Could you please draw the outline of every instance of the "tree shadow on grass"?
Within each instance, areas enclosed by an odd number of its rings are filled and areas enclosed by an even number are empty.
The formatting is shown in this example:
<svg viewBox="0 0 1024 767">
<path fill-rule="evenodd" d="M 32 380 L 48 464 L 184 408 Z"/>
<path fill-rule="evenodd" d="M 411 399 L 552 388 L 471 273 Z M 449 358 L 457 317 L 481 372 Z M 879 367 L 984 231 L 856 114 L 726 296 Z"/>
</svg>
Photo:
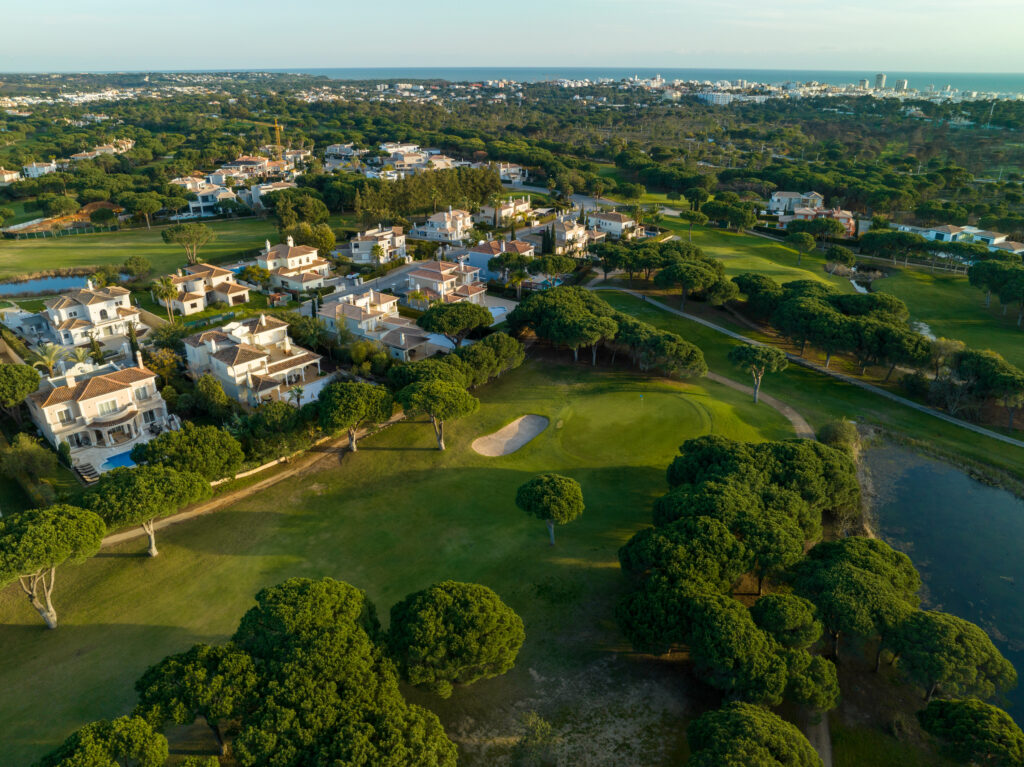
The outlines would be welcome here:
<svg viewBox="0 0 1024 767">
<path fill-rule="evenodd" d="M 0 625 L 0 647 L 4 647 L 4 656 L 0 664 L 0 688 L 6 692 L 0 696 L 0 749 L 4 764 L 32 764 L 45 753 L 55 748 L 75 729 L 97 719 L 112 718 L 129 713 L 137 701 L 133 684 L 148 667 L 169 654 L 184 651 L 198 642 L 221 642 L 224 637 L 199 634 L 178 626 L 100 623 L 80 625 L 70 622 L 78 619 L 73 608 L 68 605 L 59 617 L 66 622 L 49 631 L 30 607 L 4 604 L 4 618 L 18 621 Z"/>
</svg>

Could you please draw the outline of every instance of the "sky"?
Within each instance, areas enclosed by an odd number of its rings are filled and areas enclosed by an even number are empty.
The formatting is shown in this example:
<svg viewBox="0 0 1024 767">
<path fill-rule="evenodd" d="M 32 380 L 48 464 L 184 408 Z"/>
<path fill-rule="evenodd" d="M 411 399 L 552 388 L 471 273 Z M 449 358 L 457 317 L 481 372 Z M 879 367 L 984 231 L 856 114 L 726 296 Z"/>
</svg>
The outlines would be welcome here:
<svg viewBox="0 0 1024 767">
<path fill-rule="evenodd" d="M 80 0 L 2 0 L 0 22 L 5 31 L 0 49 L 0 71 L 208 70 L 337 67 L 545 66 L 676 67 L 965 72 L 1024 72 L 1024 4 L 1019 0 L 691 0 L 508 0 L 501 2 L 458 0 L 390 0 L 386 2 L 339 0 L 180 0 L 164 3 L 112 0 L 84 3 Z"/>
</svg>

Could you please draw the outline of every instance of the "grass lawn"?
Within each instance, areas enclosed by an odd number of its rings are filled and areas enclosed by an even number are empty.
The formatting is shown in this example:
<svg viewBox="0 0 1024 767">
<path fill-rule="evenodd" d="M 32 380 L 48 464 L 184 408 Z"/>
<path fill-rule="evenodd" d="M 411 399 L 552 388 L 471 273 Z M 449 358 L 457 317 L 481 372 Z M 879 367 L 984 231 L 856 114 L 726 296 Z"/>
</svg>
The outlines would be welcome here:
<svg viewBox="0 0 1024 767">
<path fill-rule="evenodd" d="M 926 323 L 934 335 L 958 339 L 975 349 L 994 349 L 1016 366 L 1024 368 L 1024 333 L 1016 327 L 1017 311 L 1016 306 L 1010 306 L 1005 317 L 997 297 L 993 297 L 991 308 L 984 307 L 984 292 L 969 285 L 967 277 L 940 273 L 932 273 L 924 270 L 881 265 L 890 275 L 875 282 L 874 289 L 880 292 L 887 292 L 904 300 L 910 309 L 912 320 Z"/>
<path fill-rule="evenodd" d="M 218 642 L 227 638 L 259 588 L 293 576 L 342 578 L 367 590 L 385 619 L 392 604 L 408 593 L 447 577 L 491 586 L 524 617 L 528 639 L 515 670 L 504 677 L 458 691 L 447 702 L 411 691 L 409 697 L 434 709 L 461 748 L 463 765 L 495 765 L 519 734 L 522 714 L 534 709 L 553 723 L 571 763 L 598 765 L 675 765 L 685 759 L 684 724 L 705 703 L 686 666 L 632 655 L 614 624 L 614 606 L 626 587 L 617 562 L 617 548 L 650 520 L 650 502 L 665 490 L 664 469 L 684 439 L 709 432 L 747 440 L 791 437 L 792 428 L 779 413 L 713 382 L 678 383 L 591 368 L 533 361 L 478 392 L 483 404 L 476 415 L 448 425 L 448 451 L 437 452 L 428 422 L 396 424 L 318 472 L 292 479 L 230 508 L 160 532 L 160 557 L 146 558 L 142 539 L 108 550 L 80 566 L 61 569 L 55 594 L 62 627 L 48 632 L 14 588 L 0 595 L 0 742 L 6 764 L 26 764 L 84 722 L 125 712 L 133 705 L 132 683 L 149 664 L 200 641 Z M 514 488 L 538 472 L 563 471 L 582 483 L 588 509 L 581 519 L 557 531 L 558 546 L 549 549 L 544 526 L 513 507 Z M 550 427 L 510 457 L 484 458 L 468 448 L 474 437 L 493 432 L 525 412 L 548 416 Z M 191 732 L 172 735 L 177 747 L 209 748 L 204 733 L 191 740 Z"/>
<path fill-rule="evenodd" d="M 898 765 L 902 767 L 952 767 L 955 763 L 940 756 L 933 755 L 912 744 L 903 742 L 891 735 L 878 730 L 851 726 L 836 721 L 834 716 L 829 718 L 833 742 L 833 767 L 866 767 L 870 765 Z"/>
<path fill-rule="evenodd" d="M 924 442 L 949 453 L 1007 470 L 1020 477 L 1024 477 L 1024 450 L 985 437 L 890 401 L 872 393 L 801 367 L 791 366 L 781 373 L 765 375 L 763 392 L 776 396 L 797 409 L 816 429 L 833 419 L 845 417 L 855 421 L 874 424 Z M 672 315 L 629 295 L 602 291 L 601 296 L 615 307 L 657 326 L 677 333 L 700 347 L 711 370 L 748 385 L 750 377 L 728 363 L 728 350 L 740 343 L 697 323 Z M 756 337 L 756 333 L 740 327 L 739 331 Z M 729 324 L 714 318 L 720 324 Z"/>
<path fill-rule="evenodd" d="M 30 210 L 26 210 L 26 206 L 27 200 L 19 200 L 15 202 L 0 203 L 0 207 L 6 208 L 14 211 L 14 216 L 4 221 L 4 226 L 7 227 L 33 220 L 34 219 L 43 217 L 44 213 L 40 209 Z"/>
<path fill-rule="evenodd" d="M 155 227 L 151 230 L 140 229 L 52 238 L 20 240 L 0 240 L 0 279 L 53 269 L 93 266 L 111 263 L 120 264 L 130 255 L 141 255 L 148 259 L 157 274 L 168 273 L 186 264 L 184 248 L 163 243 L 160 232 L 163 227 Z M 215 230 L 218 239 L 200 249 L 200 259 L 214 263 L 228 261 L 239 257 L 246 252 L 261 247 L 267 238 L 276 239 L 276 228 L 269 219 L 242 219 L 208 222 L 208 226 Z"/>
</svg>

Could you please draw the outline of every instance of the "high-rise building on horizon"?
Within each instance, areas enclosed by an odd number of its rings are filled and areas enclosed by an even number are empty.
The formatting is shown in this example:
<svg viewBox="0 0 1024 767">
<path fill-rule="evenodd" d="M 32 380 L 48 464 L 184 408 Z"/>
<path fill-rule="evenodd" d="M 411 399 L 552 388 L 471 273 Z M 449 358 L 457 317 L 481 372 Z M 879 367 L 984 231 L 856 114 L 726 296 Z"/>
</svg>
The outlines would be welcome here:
<svg viewBox="0 0 1024 767">
<path fill-rule="evenodd" d="M 900 79 L 895 82 L 895 90 L 900 91 L 907 91 L 909 83 L 907 79 Z"/>
<path fill-rule="evenodd" d="M 886 73 L 877 73 L 875 79 L 875 90 L 884 90 L 886 83 Z"/>
<path fill-rule="evenodd" d="M 860 80 L 859 81 L 858 86 L 863 89 L 867 89 L 869 86 L 869 80 L 865 78 Z"/>
</svg>

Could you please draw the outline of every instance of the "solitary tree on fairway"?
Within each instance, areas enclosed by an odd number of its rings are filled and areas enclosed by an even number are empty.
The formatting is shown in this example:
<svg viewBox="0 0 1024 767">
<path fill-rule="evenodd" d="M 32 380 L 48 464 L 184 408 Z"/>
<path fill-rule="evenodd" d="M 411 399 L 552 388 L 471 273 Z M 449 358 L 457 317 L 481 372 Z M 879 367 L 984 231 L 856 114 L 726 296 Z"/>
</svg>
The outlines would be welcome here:
<svg viewBox="0 0 1024 767">
<path fill-rule="evenodd" d="M 975 699 L 952 700 L 936 699 L 917 715 L 924 730 L 945 743 L 948 753 L 960 763 L 981 764 L 997 767 L 1018 767 L 1024 763 L 1024 733 L 1008 713 L 994 706 Z"/>
<path fill-rule="evenodd" d="M 430 690 L 445 698 L 452 694 L 454 684 L 470 684 L 478 680 L 502 675 L 512 668 L 525 638 L 523 622 L 490 588 L 477 584 L 446 581 L 410 595 L 392 607 L 388 646 L 403 678 L 411 684 Z"/>
<path fill-rule="evenodd" d="M 104 473 L 85 499 L 86 506 L 98 514 L 111 529 L 140 524 L 149 539 L 148 555 L 154 557 L 158 555 L 155 539 L 155 520 L 175 513 L 184 506 L 207 497 L 212 493 L 209 483 L 198 474 L 157 465 L 145 465 L 130 468 L 120 467 Z"/>
<path fill-rule="evenodd" d="M 741 702 L 734 701 L 717 710 L 710 711 L 695 719 L 689 726 L 686 733 L 691 753 L 686 767 L 721 767 L 725 765 L 749 767 L 821 767 L 822 761 L 811 745 L 797 727 L 762 707 Z"/>
<path fill-rule="evenodd" d="M 533 478 L 518 488 L 515 501 L 519 508 L 529 514 L 545 521 L 549 530 L 550 545 L 555 546 L 554 526 L 567 524 L 580 516 L 584 510 L 582 488 L 576 480 L 555 473 L 546 473 Z"/>
<path fill-rule="evenodd" d="M 105 530 L 103 522 L 94 512 L 68 505 L 57 505 L 44 509 L 34 509 L 0 518 L 0 585 L 5 585 L 17 580 L 33 606 L 51 629 L 57 627 L 57 613 L 52 602 L 56 568 L 67 562 L 78 563 L 94 555 L 99 549 Z"/>
<path fill-rule="evenodd" d="M 216 646 L 197 644 L 186 652 L 169 656 L 147 670 L 134 686 L 140 697 L 135 714 L 143 717 L 155 727 L 162 729 L 166 724 L 189 725 L 199 716 L 203 717 L 215 736 L 223 756 L 227 750 L 220 726 L 222 721 L 236 718 L 251 701 L 259 680 L 252 657 L 231 644 Z"/>
<path fill-rule="evenodd" d="M 397 398 L 407 413 L 413 415 L 422 413 L 428 415 L 434 428 L 439 450 L 445 450 L 444 433 L 444 422 L 466 416 L 476 411 L 479 406 L 479 400 L 472 396 L 462 387 L 450 381 L 435 379 L 411 383 L 398 393 Z"/>
<path fill-rule="evenodd" d="M 196 264 L 198 260 L 198 252 L 201 247 L 215 240 L 216 234 L 214 230 L 204 224 L 192 222 L 176 224 L 168 227 L 161 232 L 162 240 L 168 244 L 177 244 L 184 248 L 189 264 Z"/>
<path fill-rule="evenodd" d="M 804 253 L 809 252 L 814 249 L 816 242 L 814 236 L 806 232 L 795 232 L 788 235 L 785 241 L 787 245 L 797 250 L 798 256 L 797 264 L 800 265 Z"/>
<path fill-rule="evenodd" d="M 348 431 L 350 451 L 357 451 L 356 431 L 364 424 L 373 423 L 379 424 L 390 418 L 393 407 L 392 397 L 385 387 L 359 382 L 336 382 L 327 386 L 321 394 L 318 402 L 320 423 L 326 432 Z"/>
<path fill-rule="evenodd" d="M 38 371 L 28 364 L 2 364 L 0 368 L 0 404 L 17 423 L 22 423 L 21 406 L 27 397 L 38 389 L 40 378 Z"/>
<path fill-rule="evenodd" d="M 112 721 L 102 720 L 85 725 L 74 733 L 59 747 L 37 763 L 37 767 L 111 767 L 115 765 L 127 767 L 163 767 L 169 755 L 167 739 L 142 718 L 135 716 L 124 716 Z"/>
<path fill-rule="evenodd" d="M 458 348 L 467 335 L 475 329 L 489 326 L 494 320 L 490 312 L 484 307 L 465 302 L 451 304 L 439 304 L 431 308 L 417 320 L 417 324 L 429 332 L 442 334 L 451 342 L 454 347 Z"/>
<path fill-rule="evenodd" d="M 730 362 L 750 373 L 753 380 L 753 402 L 757 404 L 763 375 L 767 372 L 778 372 L 784 370 L 788 364 L 787 358 L 783 352 L 773 347 L 746 344 L 732 348 L 728 355 Z"/>
</svg>

